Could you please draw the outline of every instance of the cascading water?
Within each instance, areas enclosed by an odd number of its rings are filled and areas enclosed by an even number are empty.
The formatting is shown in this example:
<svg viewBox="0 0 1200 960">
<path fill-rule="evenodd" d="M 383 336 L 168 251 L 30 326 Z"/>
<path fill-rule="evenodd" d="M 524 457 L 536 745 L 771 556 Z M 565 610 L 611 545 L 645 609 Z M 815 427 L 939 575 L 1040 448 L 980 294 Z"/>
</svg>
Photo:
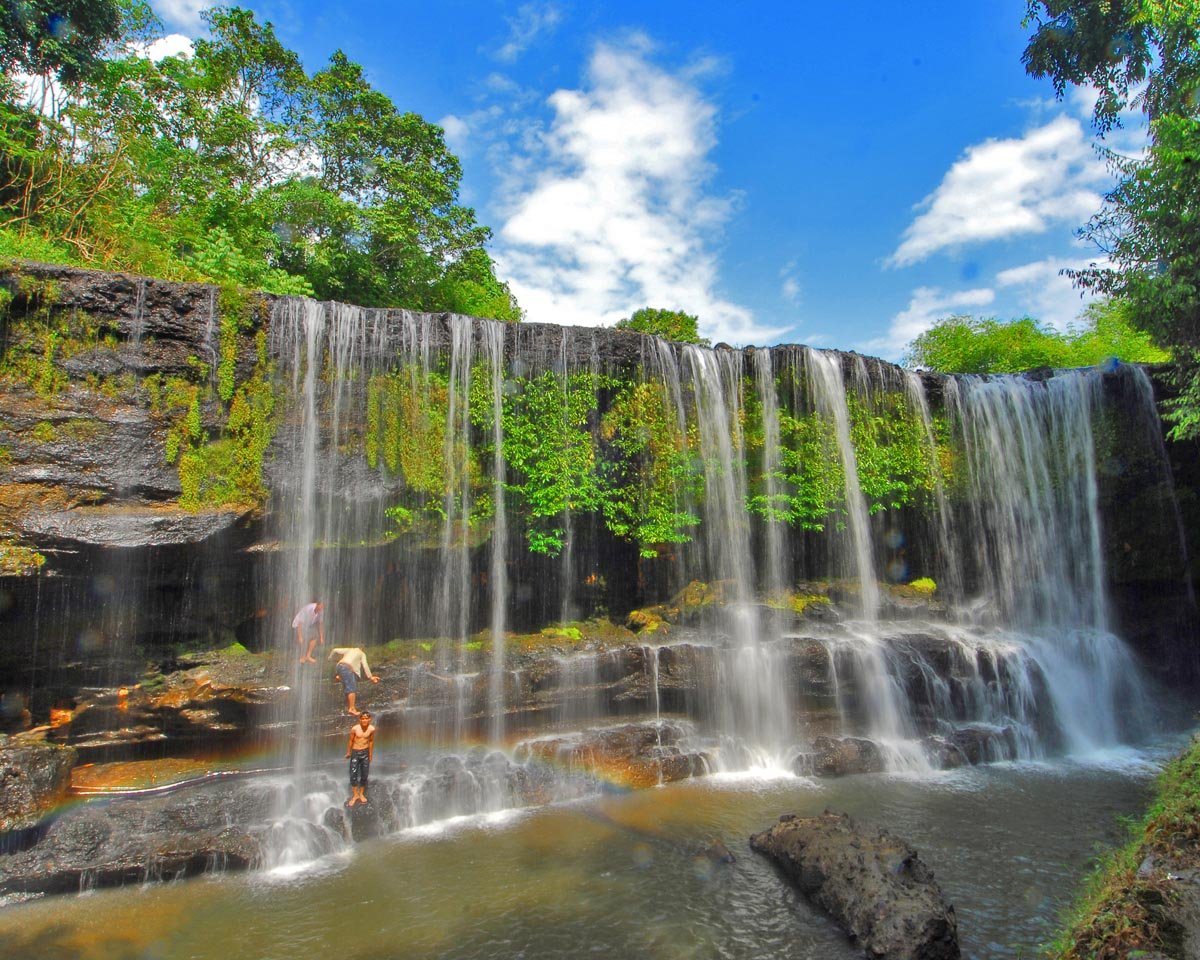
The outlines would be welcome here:
<svg viewBox="0 0 1200 960">
<path fill-rule="evenodd" d="M 655 563 L 657 591 L 703 581 L 717 598 L 708 614 L 685 632 L 636 647 L 644 695 L 628 700 L 622 655 L 567 651 L 557 658 L 554 684 L 514 663 L 507 641 L 515 596 L 531 596 L 520 572 L 521 470 L 507 459 L 509 407 L 531 388 L 556 391 L 557 434 L 571 435 L 575 389 L 598 410 L 575 442 L 607 444 L 616 428 L 603 418 L 614 387 L 594 354 L 562 332 L 549 350 L 497 323 L 285 301 L 272 321 L 272 354 L 291 388 L 273 481 L 280 524 L 272 607 L 280 621 L 312 597 L 328 597 L 331 643 L 358 646 L 416 637 L 434 651 L 433 663 L 412 666 L 405 699 L 382 709 L 397 741 L 425 752 L 426 765 L 384 787 L 396 824 L 447 814 L 521 803 L 531 762 L 552 755 L 574 774 L 601 761 L 595 738 L 616 709 L 650 728 L 658 772 L 692 753 L 703 768 L 805 767 L 820 737 L 863 737 L 875 743 L 885 767 L 922 770 L 938 764 L 938 750 L 989 759 L 1109 745 L 1137 731 L 1113 720 L 1120 711 L 1144 712 L 1135 664 L 1107 624 L 1093 429 L 1101 401 L 1098 372 L 1069 372 L 1041 381 L 1012 378 L 945 380 L 936 415 L 921 378 L 808 348 L 743 352 L 647 341 L 637 402 L 660 405 L 664 433 L 645 456 L 678 458 L 674 481 L 661 491 L 687 533 Z M 949 622 L 899 621 L 878 580 L 883 535 L 908 516 L 863 480 L 864 433 L 892 409 L 911 419 L 924 482 L 925 569 L 935 573 L 952 614 Z M 563 615 L 589 592 L 579 578 L 597 568 L 594 525 L 566 501 L 558 513 L 562 549 L 536 576 Z M 790 618 L 797 562 L 858 599 L 848 622 L 818 621 L 798 628 Z M 324 735 L 305 718 L 333 695 L 312 670 L 295 669 L 295 783 L 319 764 Z M 819 503 L 800 496 L 806 470 L 828 478 Z M 833 511 L 798 534 L 786 519 L 802 509 Z M 290 786 L 292 812 L 327 792 L 323 780 L 310 790 Z M 555 692 L 547 729 L 530 708 L 543 689 Z M 281 649 L 294 659 L 292 632 L 280 626 Z M 417 446 L 438 451 L 434 461 L 414 459 Z M 492 753 L 470 753 L 469 744 L 483 739 Z M 759 518 L 747 509 L 757 496 L 766 507 Z"/>
</svg>

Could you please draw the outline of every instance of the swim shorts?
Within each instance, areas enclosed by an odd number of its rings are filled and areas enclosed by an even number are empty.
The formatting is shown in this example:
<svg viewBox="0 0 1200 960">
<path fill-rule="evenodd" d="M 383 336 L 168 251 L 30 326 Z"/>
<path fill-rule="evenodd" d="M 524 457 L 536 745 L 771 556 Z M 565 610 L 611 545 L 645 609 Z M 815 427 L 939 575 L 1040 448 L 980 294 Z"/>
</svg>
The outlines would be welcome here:
<svg viewBox="0 0 1200 960">
<path fill-rule="evenodd" d="M 336 674 L 343 686 L 344 692 L 347 694 L 357 692 L 357 678 L 353 670 L 346 663 L 339 663 L 336 667 Z"/>
</svg>

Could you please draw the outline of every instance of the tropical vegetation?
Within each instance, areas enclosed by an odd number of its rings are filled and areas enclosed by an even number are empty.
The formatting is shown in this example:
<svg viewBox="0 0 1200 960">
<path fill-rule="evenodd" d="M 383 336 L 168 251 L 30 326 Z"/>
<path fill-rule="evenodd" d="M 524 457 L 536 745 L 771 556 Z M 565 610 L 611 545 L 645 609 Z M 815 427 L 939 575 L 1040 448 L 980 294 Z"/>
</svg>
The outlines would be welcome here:
<svg viewBox="0 0 1200 960">
<path fill-rule="evenodd" d="M 1028 316 L 1004 322 L 994 317 L 953 315 L 940 320 L 910 343 L 903 361 L 906 365 L 950 373 L 988 374 L 1021 372 L 1039 367 L 1069 368 L 1095 365 L 1113 359 L 1129 362 L 1153 363 L 1168 360 L 1171 354 L 1155 346 L 1147 332 L 1135 327 L 1125 318 L 1130 309 L 1126 301 L 1093 302 L 1084 312 L 1080 321 L 1061 332 Z"/>
<path fill-rule="evenodd" d="M 458 199 L 462 171 L 440 128 L 401 108 L 370 84 L 362 67 L 337 50 L 324 68 L 310 74 L 265 21 L 238 7 L 215 7 L 204 12 L 209 34 L 184 51 L 163 56 L 161 26 L 143 0 L 78 0 L 66 3 L 27 2 L 0 9 L 0 254 L 134 271 L 170 279 L 207 280 L 267 291 L 519 320 L 520 310 L 507 286 L 498 280 L 485 246 L 491 234 Z"/>
<path fill-rule="evenodd" d="M 1200 437 L 1200 49 L 1200 0 L 1029 0 L 1026 22 L 1034 30 L 1023 57 L 1028 73 L 1051 79 L 1060 98 L 1070 86 L 1094 87 L 1099 93 L 1092 119 L 1102 135 L 1120 123 L 1123 111 L 1140 108 L 1149 125 L 1150 145 L 1144 156 L 1124 156 L 1109 147 L 1104 153 L 1119 181 L 1081 233 L 1103 255 L 1087 268 L 1071 273 L 1079 287 L 1124 301 L 1129 322 L 1174 356 L 1179 394 L 1169 411 L 1175 437 Z"/>
</svg>

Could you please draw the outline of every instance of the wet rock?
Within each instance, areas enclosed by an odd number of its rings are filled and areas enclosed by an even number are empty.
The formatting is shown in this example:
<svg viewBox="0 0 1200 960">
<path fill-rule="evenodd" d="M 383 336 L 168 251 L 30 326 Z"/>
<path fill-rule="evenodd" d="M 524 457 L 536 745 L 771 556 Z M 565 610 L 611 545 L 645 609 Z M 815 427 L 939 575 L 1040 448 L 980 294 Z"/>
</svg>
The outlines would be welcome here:
<svg viewBox="0 0 1200 960">
<path fill-rule="evenodd" d="M 796 772 L 802 775 L 826 776 L 830 777 L 854 774 L 881 772 L 886 766 L 883 755 L 878 746 L 869 739 L 853 737 L 838 738 L 825 736 L 819 736 L 813 740 L 812 751 L 797 758 L 795 765 Z"/>
<path fill-rule="evenodd" d="M 938 736 L 928 736 L 922 742 L 922 746 L 931 765 L 937 769 L 954 769 L 969 763 L 967 756 L 959 746 L 946 738 Z"/>
<path fill-rule="evenodd" d="M 345 806 L 345 817 L 348 822 L 351 836 L 355 842 L 362 842 L 379 837 L 386 832 L 386 827 L 382 818 L 377 804 L 369 802 Z"/>
<path fill-rule="evenodd" d="M 536 758 L 560 768 L 564 766 L 604 780 L 631 787 L 645 787 L 706 774 L 709 769 L 708 759 L 703 754 L 685 750 L 679 745 L 686 732 L 678 723 L 627 724 L 617 727 L 587 730 L 569 737 L 551 737 L 526 742 L 518 746 L 517 759 Z"/>
<path fill-rule="evenodd" d="M 270 795 L 229 784 L 144 799 L 127 798 L 90 802 L 55 819 L 38 842 L 28 849 L 0 857 L 0 896 L 15 893 L 60 893 L 155 880 L 169 880 L 215 870 L 247 869 L 259 862 L 263 851 L 255 829 L 264 822 L 270 808 Z"/>
<path fill-rule="evenodd" d="M 38 541 L 81 545 L 125 548 L 191 544 L 200 544 L 231 529 L 244 514 L 234 511 L 217 511 L 198 513 L 171 508 L 137 508 L 100 506 L 50 512 L 32 512 L 21 520 L 20 527 L 23 534 Z"/>
<path fill-rule="evenodd" d="M 735 862 L 736 858 L 730 849 L 718 838 L 712 838 L 704 850 L 704 856 L 709 860 L 715 863 L 728 864 Z"/>
<path fill-rule="evenodd" d="M 76 761 L 76 752 L 71 748 L 36 742 L 9 739 L 0 741 L 0 834 L 31 828 L 51 809 L 66 796 L 70 783 L 71 770 Z"/>
<path fill-rule="evenodd" d="M 947 738 L 951 744 L 961 752 L 971 765 L 1015 759 L 1018 754 L 1016 735 L 1010 726 L 998 727 L 979 724 L 965 726 L 953 731 Z"/>
<path fill-rule="evenodd" d="M 929 869 L 907 843 L 883 831 L 874 834 L 859 827 L 848 816 L 828 813 L 814 818 L 783 817 L 771 829 L 750 837 L 751 848 L 770 857 L 805 896 L 829 912 L 863 947 L 869 956 L 881 960 L 956 960 L 960 957 L 955 910 L 947 901 Z"/>
</svg>

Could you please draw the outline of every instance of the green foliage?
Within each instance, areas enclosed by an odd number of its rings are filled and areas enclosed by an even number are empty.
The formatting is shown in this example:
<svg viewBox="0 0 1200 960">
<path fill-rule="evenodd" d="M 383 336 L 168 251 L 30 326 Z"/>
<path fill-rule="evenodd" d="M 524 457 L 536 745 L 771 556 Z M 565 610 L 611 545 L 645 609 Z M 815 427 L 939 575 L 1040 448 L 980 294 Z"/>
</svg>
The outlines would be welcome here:
<svg viewBox="0 0 1200 960">
<path fill-rule="evenodd" d="M 630 317 L 619 321 L 614 325 L 620 329 L 625 329 L 658 336 L 671 341 L 708 345 L 710 340 L 700 337 L 698 329 L 699 318 L 681 311 L 646 307 L 634 312 Z"/>
<path fill-rule="evenodd" d="M 215 7 L 202 12 L 208 28 L 190 55 L 151 62 L 142 53 L 162 28 L 143 0 L 44 3 L 32 0 L 0 12 L 0 63 L 62 79 L 50 110 L 28 108 L 12 82 L 0 83 L 0 253 L 125 270 L 180 280 L 202 280 L 277 293 L 351 299 L 358 303 L 465 312 L 508 320 L 520 319 L 520 311 L 483 247 L 491 235 L 457 199 L 462 167 L 446 146 L 443 130 L 397 107 L 367 82 L 362 68 L 337 51 L 326 69 L 309 76 L 269 23 L 238 7 Z M 65 11 L 73 29 L 46 31 L 47 15 L 56 23 Z"/>
<path fill-rule="evenodd" d="M 1028 0 L 1025 24 L 1034 30 L 1022 58 L 1028 73 L 1036 77 L 1050 77 L 1060 99 L 1069 85 L 1093 87 L 1100 93 L 1094 109 L 1094 122 L 1102 132 L 1117 124 L 1119 113 L 1135 101 L 1154 119 L 1171 113 L 1182 114 L 1196 111 L 1196 92 L 1200 83 L 1200 3 L 1195 0 Z"/>
<path fill-rule="evenodd" d="M 505 489 L 513 496 L 527 525 L 526 536 L 531 551 L 555 555 L 563 548 L 566 531 L 563 522 L 567 513 L 594 512 L 601 504 L 604 496 L 596 469 L 596 456 L 590 424 L 597 407 L 597 392 L 602 379 L 592 374 L 575 374 L 565 379 L 548 372 L 536 378 L 520 381 L 520 389 L 505 398 L 503 406 L 504 454 L 510 477 Z"/>
<path fill-rule="evenodd" d="M 851 440 L 854 447 L 860 486 L 871 514 L 887 509 L 896 509 L 914 502 L 934 487 L 934 465 L 931 461 L 924 425 L 903 394 L 886 393 L 874 398 L 864 398 L 851 391 L 847 397 L 851 423 Z"/>
<path fill-rule="evenodd" d="M 601 508 L 608 528 L 613 534 L 638 544 L 641 557 L 656 558 L 661 544 L 689 542 L 689 529 L 701 523 L 692 506 L 704 495 L 704 477 L 691 452 L 695 445 L 694 428 L 679 425 L 662 384 L 652 382 L 622 383 L 601 422 L 601 436 L 614 455 L 604 457 L 599 465 L 604 491 Z"/>
<path fill-rule="evenodd" d="M 1095 86 L 1101 91 L 1094 116 L 1101 134 L 1113 126 L 1121 109 L 1131 104 L 1142 107 L 1150 121 L 1151 146 L 1143 157 L 1129 158 L 1106 150 L 1107 161 L 1120 181 L 1080 234 L 1105 254 L 1106 264 L 1068 272 L 1080 286 L 1127 302 L 1127 320 L 1174 356 L 1179 394 L 1169 411 L 1175 438 L 1200 437 L 1200 250 L 1196 242 L 1200 220 L 1200 0 L 1030 0 L 1027 21 L 1036 27 L 1023 59 L 1030 74 L 1050 77 L 1060 98 L 1071 85 Z"/>
<path fill-rule="evenodd" d="M 935 581 L 931 578 L 927 577 L 912 580 L 907 587 L 922 595 L 931 596 L 936 592 L 937 586 Z"/>
<path fill-rule="evenodd" d="M 1084 311 L 1081 324 L 1061 333 L 1028 317 L 1006 322 L 993 318 L 954 315 L 939 321 L 910 344 L 904 359 L 905 365 L 935 370 L 945 373 L 1014 373 L 1041 367 L 1065 368 L 1095 365 L 1111 358 L 1132 362 L 1162 362 L 1170 355 L 1155 346 L 1148 335 L 1130 322 L 1131 305 L 1121 299 L 1095 302 Z"/>
<path fill-rule="evenodd" d="M 7 79 L 18 72 L 72 84 L 96 69 L 99 57 L 105 43 L 116 38 L 121 26 L 121 4 L 116 0 L 21 0 L 0 5 L 0 68 Z"/>
</svg>

